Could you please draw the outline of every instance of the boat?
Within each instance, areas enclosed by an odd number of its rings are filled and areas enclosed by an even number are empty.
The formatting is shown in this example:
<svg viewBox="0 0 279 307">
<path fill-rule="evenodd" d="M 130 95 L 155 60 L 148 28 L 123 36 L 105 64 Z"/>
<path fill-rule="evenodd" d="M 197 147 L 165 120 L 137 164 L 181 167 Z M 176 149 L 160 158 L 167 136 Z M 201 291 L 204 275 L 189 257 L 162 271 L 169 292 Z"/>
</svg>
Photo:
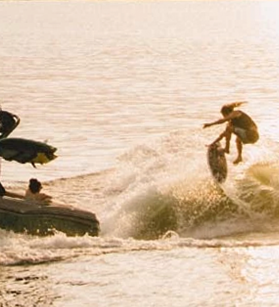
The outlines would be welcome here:
<svg viewBox="0 0 279 307">
<path fill-rule="evenodd" d="M 100 229 L 99 222 L 94 213 L 67 205 L 51 202 L 47 204 L 41 201 L 27 200 L 24 196 L 6 191 L 0 182 L 0 228 L 18 233 L 24 233 L 42 236 L 52 235 L 58 232 L 62 232 L 69 236 L 82 236 L 87 234 L 90 236 L 98 236 Z M 20 121 L 18 116 L 2 110 L 0 106 L 0 117 L 1 131 L 6 131 L 6 133 L 0 135 L 0 157 L 8 161 L 15 161 L 22 164 L 29 163 L 36 168 L 36 164 L 43 164 L 48 163 L 57 157 L 55 153 L 58 148 L 45 143 L 28 139 L 18 138 L 8 138 L 9 134 L 17 127 Z"/>
<path fill-rule="evenodd" d="M 18 233 L 23 233 L 40 236 L 47 236 L 56 234 L 58 232 L 62 232 L 69 236 L 81 236 L 85 235 L 94 236 L 98 236 L 100 229 L 99 222 L 95 214 L 89 211 L 79 209 L 72 206 L 56 203 L 51 203 L 47 205 L 43 203 L 36 202 L 4 196 L 5 197 L 0 198 L 0 228 Z"/>
</svg>

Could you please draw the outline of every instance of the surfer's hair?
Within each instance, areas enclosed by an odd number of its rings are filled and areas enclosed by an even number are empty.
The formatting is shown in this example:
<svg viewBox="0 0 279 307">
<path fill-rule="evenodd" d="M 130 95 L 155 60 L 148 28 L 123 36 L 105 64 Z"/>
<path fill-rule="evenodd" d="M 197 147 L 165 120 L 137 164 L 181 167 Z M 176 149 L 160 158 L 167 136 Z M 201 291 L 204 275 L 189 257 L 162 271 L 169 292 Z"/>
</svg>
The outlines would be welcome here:
<svg viewBox="0 0 279 307">
<path fill-rule="evenodd" d="M 36 193 L 40 192 L 41 188 L 42 190 L 42 186 L 41 182 L 34 178 L 31 178 L 29 181 L 29 188 L 31 192 L 35 194 Z"/>
<path fill-rule="evenodd" d="M 229 115 L 232 111 L 233 113 L 234 108 L 241 106 L 243 104 L 247 103 L 246 101 L 243 101 L 239 102 L 235 102 L 222 106 L 221 111 L 222 115 L 225 116 Z"/>
</svg>

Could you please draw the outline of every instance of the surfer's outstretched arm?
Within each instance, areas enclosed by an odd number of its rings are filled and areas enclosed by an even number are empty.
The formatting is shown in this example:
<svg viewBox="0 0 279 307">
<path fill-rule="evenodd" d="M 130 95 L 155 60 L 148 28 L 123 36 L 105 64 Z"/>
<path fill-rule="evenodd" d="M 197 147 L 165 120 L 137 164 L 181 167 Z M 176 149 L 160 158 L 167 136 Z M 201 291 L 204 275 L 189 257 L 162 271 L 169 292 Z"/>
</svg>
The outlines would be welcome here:
<svg viewBox="0 0 279 307">
<path fill-rule="evenodd" d="M 207 128 L 212 126 L 215 125 L 221 124 L 226 122 L 227 121 L 229 120 L 225 118 L 222 118 L 218 120 L 210 123 L 205 123 L 203 126 L 203 128 Z"/>
<path fill-rule="evenodd" d="M 209 123 L 205 123 L 203 126 L 203 128 L 207 128 L 212 126 L 222 124 L 226 122 L 228 122 L 235 118 L 240 116 L 240 113 L 237 111 L 235 111 L 226 116 L 213 122 Z"/>
</svg>

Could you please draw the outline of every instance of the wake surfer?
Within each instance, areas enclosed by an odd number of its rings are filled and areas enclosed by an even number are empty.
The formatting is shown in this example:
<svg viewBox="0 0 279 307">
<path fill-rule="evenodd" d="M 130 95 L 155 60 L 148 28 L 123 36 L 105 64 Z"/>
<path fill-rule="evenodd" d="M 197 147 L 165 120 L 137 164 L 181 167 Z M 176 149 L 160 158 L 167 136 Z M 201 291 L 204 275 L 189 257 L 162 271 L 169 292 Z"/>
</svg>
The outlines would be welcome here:
<svg viewBox="0 0 279 307">
<path fill-rule="evenodd" d="M 242 152 L 243 144 L 253 144 L 257 142 L 259 138 L 259 135 L 257 126 L 250 116 L 242 111 L 238 110 L 234 110 L 234 108 L 239 107 L 246 102 L 235 102 L 222 106 L 221 111 L 223 118 L 213 122 L 204 124 L 203 129 L 211 126 L 220 124 L 228 122 L 227 126 L 224 132 L 220 134 L 218 138 L 210 145 L 212 145 L 218 142 L 224 138 L 226 139 L 226 144 L 224 149 L 225 153 L 230 153 L 230 142 L 232 133 L 236 135 L 236 145 L 238 154 L 237 157 L 233 163 L 237 164 L 242 161 Z"/>
</svg>

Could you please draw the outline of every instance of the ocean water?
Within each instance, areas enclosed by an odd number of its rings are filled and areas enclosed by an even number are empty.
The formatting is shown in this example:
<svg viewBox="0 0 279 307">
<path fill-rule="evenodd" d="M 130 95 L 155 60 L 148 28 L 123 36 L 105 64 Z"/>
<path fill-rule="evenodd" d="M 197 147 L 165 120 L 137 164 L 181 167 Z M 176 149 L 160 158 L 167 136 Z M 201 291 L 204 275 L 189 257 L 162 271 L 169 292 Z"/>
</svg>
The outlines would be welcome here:
<svg viewBox="0 0 279 307">
<path fill-rule="evenodd" d="M 17 114 L 22 121 L 12 136 L 44 141 L 58 148 L 58 159 L 37 168 L 1 160 L 1 181 L 7 189 L 23 193 L 31 176 L 43 181 L 44 192 L 52 194 L 55 200 L 95 212 L 100 221 L 101 233 L 99 237 L 67 237 L 62 233 L 44 238 L 0 230 L 0 307 L 83 306 L 171 306 L 176 307 L 195 306 L 278 306 L 279 274 L 279 163 L 278 124 L 279 106 L 279 3 L 275 1 L 216 1 L 0 1 L 0 101 L 2 108 Z M 237 166 L 232 163 L 236 154 L 234 139 L 228 157 L 228 178 L 221 187 L 212 180 L 206 161 L 206 147 L 224 129 L 224 125 L 202 129 L 203 124 L 220 118 L 220 106 L 231 101 L 249 101 L 241 108 L 253 117 L 259 126 L 260 140 L 254 145 L 246 145 L 243 152 L 244 162 Z"/>
</svg>

